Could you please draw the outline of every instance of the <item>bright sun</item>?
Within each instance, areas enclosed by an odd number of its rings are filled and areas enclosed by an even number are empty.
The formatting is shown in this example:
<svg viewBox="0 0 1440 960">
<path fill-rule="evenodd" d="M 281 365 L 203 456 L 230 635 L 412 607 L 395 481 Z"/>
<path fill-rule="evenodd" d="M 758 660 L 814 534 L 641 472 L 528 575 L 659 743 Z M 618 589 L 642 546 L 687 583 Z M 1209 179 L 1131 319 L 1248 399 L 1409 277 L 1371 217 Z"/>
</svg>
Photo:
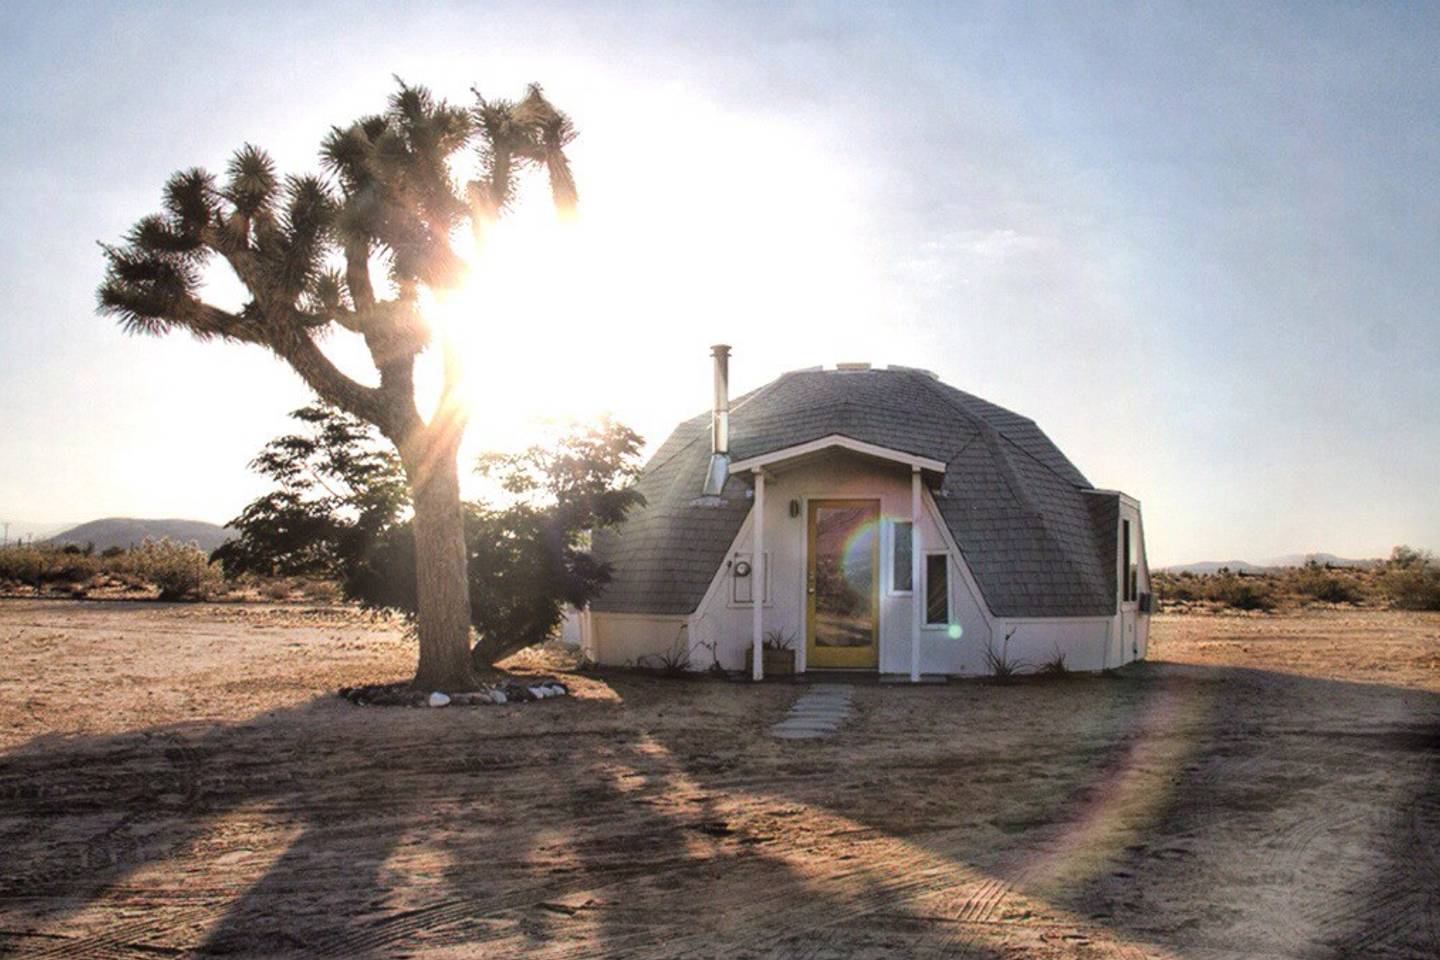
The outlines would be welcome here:
<svg viewBox="0 0 1440 960">
<path fill-rule="evenodd" d="M 559 222 L 552 212 L 531 204 L 504 219 L 491 232 L 484 250 L 477 250 L 468 231 L 457 236 L 456 248 L 470 266 L 470 275 L 461 287 L 444 295 L 428 297 L 423 307 L 439 335 L 452 337 L 458 345 L 465 367 L 465 397 L 478 437 L 487 447 L 514 448 L 533 441 L 545 421 L 587 419 L 606 410 L 605 402 L 589 394 L 582 371 L 564 370 L 585 332 L 585 292 L 592 287 L 589 269 L 595 258 L 585 255 L 586 225 L 581 221 Z"/>
<path fill-rule="evenodd" d="M 472 269 L 465 286 L 426 304 L 427 314 L 459 343 L 466 363 L 467 397 L 472 414 L 467 445 L 474 449 L 518 449 L 545 436 L 558 424 L 608 414 L 642 433 L 652 447 L 681 419 L 703 411 L 710 401 L 708 345 L 724 341 L 735 345 L 738 391 L 789 368 L 868 356 L 886 337 L 880 286 L 864 240 L 869 232 L 858 216 L 856 175 L 839 156 L 822 151 L 803 128 L 704 107 L 678 93 L 654 109 L 610 116 L 576 141 L 571 157 L 580 185 L 579 215 L 563 222 L 557 218 L 542 178 L 532 178 L 478 251 L 467 233 L 455 240 Z M 675 142 L 694 145 L 683 157 L 661 163 L 634 164 L 626 149 L 652 135 L 646 117 L 669 116 Z M 438 361 L 430 356 L 428 381 L 438 393 Z"/>
</svg>

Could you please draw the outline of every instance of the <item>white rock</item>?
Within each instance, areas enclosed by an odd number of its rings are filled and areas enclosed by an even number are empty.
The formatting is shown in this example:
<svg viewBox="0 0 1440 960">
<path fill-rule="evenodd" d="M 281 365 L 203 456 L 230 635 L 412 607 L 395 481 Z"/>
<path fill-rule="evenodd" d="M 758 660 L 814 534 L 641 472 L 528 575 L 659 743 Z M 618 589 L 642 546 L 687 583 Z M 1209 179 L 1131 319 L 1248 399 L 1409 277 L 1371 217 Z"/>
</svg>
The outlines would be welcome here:
<svg viewBox="0 0 1440 960">
<path fill-rule="evenodd" d="M 496 689 L 492 689 L 489 694 L 491 700 L 496 704 L 503 704 L 507 703 L 508 699 L 506 695 L 503 691 Z"/>
<path fill-rule="evenodd" d="M 442 692 L 436 691 L 429 696 L 428 703 L 430 707 L 444 707 L 450 704 L 451 698 L 446 694 Z"/>
</svg>

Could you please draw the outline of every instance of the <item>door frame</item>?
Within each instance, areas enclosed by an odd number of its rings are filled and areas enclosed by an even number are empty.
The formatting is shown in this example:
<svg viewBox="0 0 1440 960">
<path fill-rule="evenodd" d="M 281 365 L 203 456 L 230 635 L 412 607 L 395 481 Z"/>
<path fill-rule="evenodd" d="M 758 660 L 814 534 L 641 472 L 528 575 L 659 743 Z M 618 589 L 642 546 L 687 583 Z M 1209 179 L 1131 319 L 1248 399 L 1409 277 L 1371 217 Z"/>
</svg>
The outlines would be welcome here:
<svg viewBox="0 0 1440 960">
<path fill-rule="evenodd" d="M 878 670 L 880 659 L 881 615 L 881 599 L 880 582 L 883 558 L 881 547 L 883 510 L 881 497 L 805 497 L 805 547 L 802 558 L 803 568 L 801 587 L 804 600 L 804 669 L 833 669 Z M 864 649 L 868 654 L 852 663 L 834 664 L 815 664 L 815 605 L 816 595 L 810 588 L 816 565 L 816 509 L 823 506 L 840 506 L 861 507 L 873 510 L 873 515 L 871 606 L 872 613 L 871 644 Z"/>
</svg>

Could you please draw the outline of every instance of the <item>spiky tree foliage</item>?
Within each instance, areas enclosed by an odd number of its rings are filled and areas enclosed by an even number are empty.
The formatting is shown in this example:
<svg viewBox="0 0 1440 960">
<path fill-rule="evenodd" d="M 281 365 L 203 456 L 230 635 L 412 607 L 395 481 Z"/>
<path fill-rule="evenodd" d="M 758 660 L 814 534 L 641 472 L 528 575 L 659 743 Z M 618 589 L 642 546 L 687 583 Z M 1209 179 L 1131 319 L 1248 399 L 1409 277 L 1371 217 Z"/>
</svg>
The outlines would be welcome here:
<svg viewBox="0 0 1440 960">
<path fill-rule="evenodd" d="M 120 244 L 103 246 L 108 268 L 98 294 L 99 308 L 131 332 L 158 335 L 183 330 L 197 337 L 257 344 L 283 358 L 324 401 L 375 427 L 395 445 L 413 496 L 420 655 L 415 683 L 428 688 L 463 689 L 471 684 L 464 546 L 456 457 L 468 416 L 459 399 L 463 372 L 457 351 L 442 339 L 444 379 L 437 410 L 427 421 L 415 403 L 415 359 L 436 337 L 420 308 L 422 290 L 444 292 L 466 281 L 466 266 L 453 247 L 457 231 L 470 228 L 480 242 L 514 196 L 516 178 L 531 169 L 546 172 L 558 211 L 572 213 L 577 195 L 564 150 L 573 136 L 569 120 L 548 102 L 537 85 L 516 102 L 476 99 L 473 107 L 461 107 L 401 81 L 383 112 L 331 130 L 320 151 L 326 176 L 280 176 L 267 152 L 248 144 L 235 153 L 222 179 L 196 168 L 176 173 L 165 186 L 162 211 L 139 221 Z M 364 385 L 341 372 L 319 346 L 322 337 L 335 328 L 362 336 L 379 375 L 377 386 Z M 204 300 L 204 269 L 215 260 L 224 263 L 245 286 L 249 298 L 240 310 L 224 310 Z M 468 150 L 478 153 L 479 175 L 460 183 L 452 163 Z"/>
</svg>

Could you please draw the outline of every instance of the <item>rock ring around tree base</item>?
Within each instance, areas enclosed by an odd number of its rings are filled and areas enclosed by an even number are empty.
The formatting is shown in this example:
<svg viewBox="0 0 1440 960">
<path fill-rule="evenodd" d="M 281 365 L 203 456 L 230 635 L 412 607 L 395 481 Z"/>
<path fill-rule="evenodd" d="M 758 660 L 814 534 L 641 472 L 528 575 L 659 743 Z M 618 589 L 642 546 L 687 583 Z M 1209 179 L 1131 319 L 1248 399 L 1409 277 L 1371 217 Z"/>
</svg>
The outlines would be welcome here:
<svg viewBox="0 0 1440 960">
<path fill-rule="evenodd" d="M 523 703 L 569 695 L 566 684 L 551 678 L 537 678 L 532 680 L 509 679 L 494 685 L 483 686 L 480 690 L 448 694 L 444 692 L 417 690 L 405 683 L 375 684 L 340 688 L 338 696 L 357 705 L 374 706 L 390 706 L 429 707 L 495 705 L 515 703 Z"/>
</svg>

